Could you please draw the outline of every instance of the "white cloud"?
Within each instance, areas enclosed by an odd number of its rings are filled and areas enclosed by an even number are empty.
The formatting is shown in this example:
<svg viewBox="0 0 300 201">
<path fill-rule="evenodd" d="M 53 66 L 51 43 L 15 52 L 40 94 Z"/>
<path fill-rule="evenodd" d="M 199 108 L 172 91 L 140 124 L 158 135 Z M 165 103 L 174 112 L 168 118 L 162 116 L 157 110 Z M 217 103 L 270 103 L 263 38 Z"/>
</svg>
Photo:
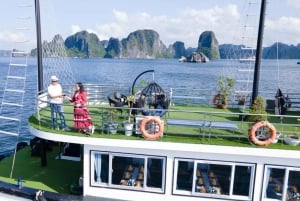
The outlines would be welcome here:
<svg viewBox="0 0 300 201">
<path fill-rule="evenodd" d="M 185 42 L 186 47 L 190 46 L 195 47 L 197 46 L 199 36 L 204 31 L 209 30 L 214 31 L 219 42 L 219 43 L 223 43 L 232 41 L 233 36 L 237 34 L 237 29 L 231 27 L 237 25 L 241 15 L 240 15 L 236 6 L 234 5 L 229 5 L 225 7 L 214 7 L 210 9 L 197 10 L 192 8 L 186 8 L 184 9 L 174 17 L 162 15 L 154 16 L 146 12 L 131 13 L 131 14 L 115 10 L 113 12 L 115 21 L 109 23 L 97 25 L 96 30 L 101 40 L 105 39 L 109 39 L 109 37 L 113 37 L 121 39 L 127 37 L 128 34 L 139 29 L 152 29 L 158 32 L 162 41 L 167 45 L 171 44 L 178 40 Z"/>
<path fill-rule="evenodd" d="M 122 22 L 127 22 L 128 20 L 128 16 L 125 12 L 114 10 L 113 9 L 113 13 L 117 21 Z"/>
<path fill-rule="evenodd" d="M 29 51 L 33 48 L 32 47 L 36 46 L 36 42 L 35 38 L 29 38 L 28 36 L 21 32 L 12 32 L 5 30 L 1 32 L 0 33 L 0 49 L 11 50 L 14 48 L 16 48 L 23 51 Z M 22 41 L 27 41 L 29 42 L 22 43 L 18 43 L 17 47 L 15 46 L 16 44 L 16 42 L 20 42 Z"/>
<path fill-rule="evenodd" d="M 265 37 L 265 42 L 266 40 L 267 45 L 271 45 L 273 43 L 277 42 L 277 41 L 289 44 L 296 44 L 300 43 L 300 19 L 298 18 L 292 17 L 288 17 L 282 16 L 284 17 L 281 17 L 277 20 L 267 20 L 266 22 L 265 35 L 269 37 Z"/>
<path fill-rule="evenodd" d="M 17 32 L 2 31 L 0 34 L 0 40 L 6 40 L 8 42 L 22 41 L 26 39 L 23 33 Z"/>
<path fill-rule="evenodd" d="M 76 25 L 72 25 L 72 34 L 79 31 L 84 30 L 97 34 L 100 40 L 107 40 L 111 37 L 121 39 L 126 38 L 132 32 L 141 29 L 152 29 L 158 32 L 162 41 L 167 46 L 177 41 L 183 41 L 186 47 L 196 47 L 201 33 L 205 31 L 213 31 L 220 44 L 229 43 L 239 44 L 246 43 L 243 38 L 252 37 L 251 46 L 256 45 L 256 41 L 258 25 L 258 14 L 260 9 L 256 9 L 257 15 L 256 25 L 251 31 L 244 28 L 245 24 L 246 8 L 242 11 L 236 4 L 229 4 L 224 6 L 215 6 L 208 8 L 204 8 L 197 9 L 193 7 L 182 7 L 177 13 L 175 9 L 173 13 L 167 15 L 163 14 L 154 14 L 144 11 L 132 12 L 114 9 L 111 12 L 112 19 L 109 19 L 110 15 L 106 14 L 108 21 L 95 23 L 86 27 Z M 300 41 L 300 18 L 294 17 L 280 17 L 276 18 L 268 15 L 266 17 L 266 23 L 264 33 L 264 46 L 272 44 L 277 41 L 289 44 L 298 44 Z M 289 5 L 298 5 L 299 0 L 289 0 Z M 68 36 L 71 34 L 65 34 Z"/>
<path fill-rule="evenodd" d="M 74 34 L 80 31 L 82 31 L 79 25 L 72 25 L 71 28 L 71 33 Z"/>
<path fill-rule="evenodd" d="M 99 25 L 96 27 L 95 34 L 96 32 L 100 40 L 108 40 L 110 37 L 119 38 L 120 40 L 128 35 L 128 32 L 124 30 L 124 29 L 120 24 L 116 23 L 110 23 L 112 24 L 107 24 Z"/>
</svg>

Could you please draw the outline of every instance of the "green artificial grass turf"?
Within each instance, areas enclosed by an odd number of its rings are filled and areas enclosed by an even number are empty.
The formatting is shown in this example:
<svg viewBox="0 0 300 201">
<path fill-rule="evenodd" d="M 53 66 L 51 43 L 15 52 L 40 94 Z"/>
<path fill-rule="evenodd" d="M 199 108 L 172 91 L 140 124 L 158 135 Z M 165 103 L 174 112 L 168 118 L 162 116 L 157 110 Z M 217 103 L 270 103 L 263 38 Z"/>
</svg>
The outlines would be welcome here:
<svg viewBox="0 0 300 201">
<path fill-rule="evenodd" d="M 0 162 L 0 180 L 9 183 L 16 184 L 19 177 L 23 180 L 23 186 L 57 193 L 70 194 L 70 184 L 77 180 L 83 172 L 83 166 L 82 162 L 64 160 L 60 159 L 55 159 L 59 153 L 59 149 L 57 145 L 54 145 L 52 151 L 47 151 L 47 166 L 43 167 L 41 165 L 41 161 L 40 157 L 35 156 L 31 156 L 31 147 L 26 147 L 23 149 L 18 151 L 16 154 L 15 162 L 13 170 L 12 178 L 10 178 L 11 169 L 12 167 L 13 155 L 10 156 L 4 159 Z"/>
<path fill-rule="evenodd" d="M 238 130 L 233 131 L 229 130 L 203 127 L 200 132 L 199 128 L 186 126 L 172 126 L 165 125 L 164 132 L 164 136 L 158 140 L 160 141 L 199 144 L 205 144 L 229 146 L 268 148 L 294 150 L 300 150 L 300 146 L 291 146 L 283 143 L 283 138 L 279 139 L 279 142 L 275 144 L 271 144 L 266 147 L 261 147 L 251 144 L 248 139 L 248 129 L 252 127 L 253 122 L 240 121 L 240 114 L 245 114 L 238 108 L 218 109 L 214 107 L 192 106 L 172 106 L 162 119 L 165 120 L 169 118 L 176 119 L 187 119 L 207 121 L 217 121 L 237 124 Z M 103 117 L 111 107 L 101 107 L 98 106 L 89 108 L 96 129 L 94 134 L 88 137 L 99 138 L 119 139 L 130 140 L 145 140 L 143 137 L 134 135 L 132 136 L 125 136 L 122 124 L 126 118 L 126 111 L 123 111 L 124 114 L 118 116 L 119 127 L 117 134 L 106 134 L 104 130 L 102 130 Z M 85 135 L 74 130 L 72 131 L 56 131 L 51 128 L 50 111 L 48 107 L 40 111 L 41 119 L 40 123 L 33 114 L 29 119 L 29 124 L 34 127 L 41 130 L 66 135 L 86 137 Z M 289 111 L 286 113 L 292 117 L 285 117 L 281 123 L 279 117 L 273 116 L 275 112 L 268 112 L 268 121 L 274 124 L 278 130 L 290 133 L 297 132 L 299 126 L 296 117 L 299 116 L 300 111 Z M 72 107 L 65 107 L 66 118 L 69 119 L 68 125 L 72 127 Z M 235 138 L 232 137 L 234 134 Z"/>
<path fill-rule="evenodd" d="M 12 168 L 13 155 L 4 159 L 0 163 L 0 180 L 8 183 L 17 184 L 17 180 L 20 176 L 24 182 L 23 186 L 57 193 L 70 194 L 70 185 L 76 181 L 83 172 L 83 164 L 80 162 L 54 159 L 59 155 L 59 148 L 56 143 L 52 151 L 47 152 L 47 167 L 41 167 L 41 161 L 40 157 L 32 157 L 30 147 L 27 147 L 17 152 L 12 177 L 10 179 L 11 166 Z M 213 121 L 223 121 L 234 122 L 239 126 L 239 130 L 235 131 L 236 137 L 229 137 L 233 131 L 220 130 L 216 129 L 211 129 L 212 136 L 208 137 L 206 128 L 205 135 L 199 132 L 199 128 L 169 126 L 165 129 L 163 137 L 157 140 L 164 142 L 171 142 L 231 146 L 278 149 L 295 150 L 300 150 L 300 146 L 290 146 L 283 143 L 281 138 L 277 144 L 271 144 L 266 147 L 261 147 L 251 144 L 247 137 L 247 131 L 251 123 L 241 122 L 236 114 L 230 114 L 230 112 L 240 113 L 239 109 L 228 109 L 224 110 L 208 107 L 197 107 L 178 106 L 170 108 L 166 118 L 190 119 L 204 119 L 208 117 Z M 106 134 L 101 131 L 101 115 L 104 109 L 95 108 L 91 108 L 90 111 L 97 129 L 93 135 L 88 137 L 97 138 L 124 139 L 133 140 L 145 140 L 142 136 L 129 136 L 124 135 L 124 131 L 119 130 L 117 134 Z M 36 116 L 32 115 L 29 119 L 29 124 L 34 127 L 41 130 L 66 135 L 86 137 L 85 135 L 74 130 L 70 131 L 59 131 L 51 129 L 50 110 L 43 110 L 41 113 L 41 122 L 38 121 Z M 280 129 L 292 132 L 298 129 L 298 125 L 297 118 L 285 118 L 283 124 L 280 124 Z M 66 117 L 70 120 L 67 124 L 71 125 L 72 117 L 72 112 L 70 108 L 66 108 Z M 278 117 L 270 116 L 268 120 L 273 123 L 280 123 Z M 292 111 L 287 113 L 296 117 L 299 116 L 299 111 Z M 119 122 L 124 121 L 124 115 L 119 120 Z M 218 135 L 225 135 L 225 137 L 221 137 Z"/>
</svg>

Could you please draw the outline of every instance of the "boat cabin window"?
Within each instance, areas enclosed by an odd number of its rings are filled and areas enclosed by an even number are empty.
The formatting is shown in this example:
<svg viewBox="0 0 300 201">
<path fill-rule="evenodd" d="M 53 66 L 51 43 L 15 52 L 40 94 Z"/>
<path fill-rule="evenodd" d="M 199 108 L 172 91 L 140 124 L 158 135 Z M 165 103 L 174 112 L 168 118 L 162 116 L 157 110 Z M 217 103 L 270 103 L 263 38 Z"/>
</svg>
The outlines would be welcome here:
<svg viewBox="0 0 300 201">
<path fill-rule="evenodd" d="M 93 180 L 97 182 L 103 182 L 107 183 L 108 182 L 108 178 L 109 162 L 109 158 L 107 154 L 94 153 L 95 160 L 94 165 L 95 170 L 94 173 L 94 178 Z"/>
<path fill-rule="evenodd" d="M 265 188 L 264 192 L 263 197 L 266 200 L 270 200 L 268 199 L 275 200 L 285 201 L 292 200 L 300 200 L 300 190 L 299 192 L 300 184 L 300 168 L 284 167 L 270 166 L 266 166 L 265 171 Z"/>
<path fill-rule="evenodd" d="M 194 170 L 193 171 L 194 166 L 194 162 L 190 161 L 178 161 L 178 165 L 177 176 L 176 189 L 179 190 L 183 190 L 192 191 L 192 177 Z"/>
<path fill-rule="evenodd" d="M 253 190 L 253 186 L 254 172 L 255 168 L 254 164 L 246 164 L 227 162 L 205 161 L 186 159 L 176 159 L 175 162 L 174 186 L 173 187 L 174 194 L 192 195 L 202 197 L 216 197 L 230 199 L 234 200 L 239 198 L 244 199 L 251 199 Z"/>
<path fill-rule="evenodd" d="M 130 154 L 110 153 L 96 151 L 92 151 L 91 156 L 91 181 L 93 186 L 110 186 L 116 188 L 144 191 L 163 192 L 164 190 L 165 176 L 166 158 L 159 156 L 151 156 Z"/>
</svg>

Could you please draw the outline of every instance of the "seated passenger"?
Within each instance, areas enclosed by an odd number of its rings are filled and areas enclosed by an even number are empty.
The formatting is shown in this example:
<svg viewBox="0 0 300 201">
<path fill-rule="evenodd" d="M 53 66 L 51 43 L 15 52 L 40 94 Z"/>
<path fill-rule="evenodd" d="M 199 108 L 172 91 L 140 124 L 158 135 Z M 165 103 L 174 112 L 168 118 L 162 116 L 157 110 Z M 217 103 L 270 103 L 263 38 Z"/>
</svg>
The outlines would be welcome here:
<svg viewBox="0 0 300 201">
<path fill-rule="evenodd" d="M 136 110 L 139 109 L 144 108 L 145 104 L 145 96 L 146 98 L 145 94 L 141 94 L 137 99 L 137 101 L 133 104 L 133 108 L 137 108 L 138 109 L 133 109 L 132 112 L 133 116 L 134 115 L 138 114 L 139 111 L 143 111 L 141 110 Z"/>
<path fill-rule="evenodd" d="M 166 113 L 166 109 L 168 109 L 169 104 L 169 100 L 166 98 L 164 94 L 160 94 L 155 97 L 156 98 L 152 97 L 148 98 L 146 96 L 146 94 L 141 94 L 139 98 L 138 98 L 136 102 L 133 106 L 133 108 L 139 108 L 140 110 L 132 110 L 132 114 L 138 114 L 139 111 L 143 114 L 141 115 L 150 116 L 162 116 Z M 154 110 L 153 110 L 145 108 L 145 106 L 146 98 L 148 103 L 149 101 L 149 108 L 152 106 L 154 107 Z"/>
</svg>

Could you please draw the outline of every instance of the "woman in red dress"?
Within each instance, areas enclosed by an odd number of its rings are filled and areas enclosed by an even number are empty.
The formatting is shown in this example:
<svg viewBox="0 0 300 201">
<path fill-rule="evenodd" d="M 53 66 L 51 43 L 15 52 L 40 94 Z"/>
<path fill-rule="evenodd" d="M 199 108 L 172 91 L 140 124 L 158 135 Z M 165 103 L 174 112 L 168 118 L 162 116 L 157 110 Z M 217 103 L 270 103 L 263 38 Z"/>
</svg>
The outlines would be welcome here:
<svg viewBox="0 0 300 201">
<path fill-rule="evenodd" d="M 87 134 L 93 134 L 94 130 L 94 126 L 90 115 L 88 109 L 86 108 L 87 100 L 87 96 L 82 83 L 81 82 L 77 82 L 75 86 L 76 89 L 72 97 L 72 98 L 69 99 L 70 102 L 74 104 L 74 128 L 78 129 L 79 132 L 83 132 Z"/>
</svg>

